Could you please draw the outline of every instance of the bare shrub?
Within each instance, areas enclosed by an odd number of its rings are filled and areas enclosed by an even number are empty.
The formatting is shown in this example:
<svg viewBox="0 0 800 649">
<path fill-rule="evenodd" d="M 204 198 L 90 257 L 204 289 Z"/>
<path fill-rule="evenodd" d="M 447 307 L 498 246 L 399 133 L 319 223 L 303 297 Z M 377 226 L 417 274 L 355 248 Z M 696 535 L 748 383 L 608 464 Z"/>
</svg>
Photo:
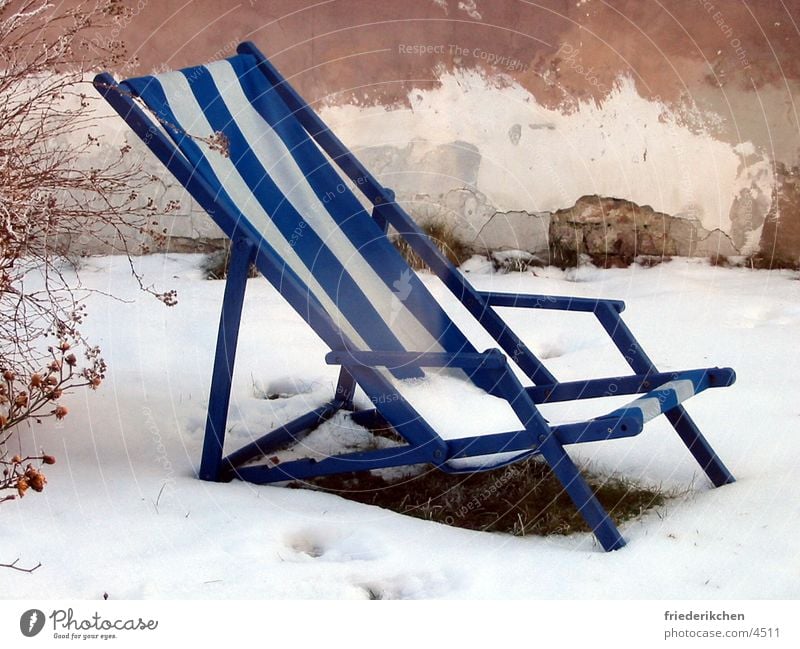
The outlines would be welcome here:
<svg viewBox="0 0 800 649">
<path fill-rule="evenodd" d="M 143 285 L 130 257 L 164 235 L 155 229 L 156 215 L 177 208 L 173 203 L 162 209 L 145 193 L 152 179 L 137 166 L 127 145 L 98 157 L 100 137 L 92 132 L 98 121 L 91 104 L 99 100 L 86 80 L 88 73 L 122 55 L 119 44 L 107 43 L 114 51 L 100 48 L 89 39 L 120 18 L 120 2 L 80 2 L 69 7 L 43 0 L 0 0 L 0 377 L 0 465 L 0 502 L 23 496 L 28 490 L 41 491 L 46 481 L 40 467 L 56 460 L 40 451 L 26 457 L 9 449 L 24 448 L 21 423 L 37 423 L 45 417 L 65 418 L 68 411 L 59 401 L 70 389 L 100 386 L 106 366 L 98 349 L 80 334 L 85 292 L 77 291 L 64 271 L 68 243 L 75 240 L 103 242 L 108 251 L 127 255 L 140 286 L 170 306 L 176 302 L 173 290 L 162 293 Z M 133 237 L 142 243 L 129 244 Z"/>
</svg>

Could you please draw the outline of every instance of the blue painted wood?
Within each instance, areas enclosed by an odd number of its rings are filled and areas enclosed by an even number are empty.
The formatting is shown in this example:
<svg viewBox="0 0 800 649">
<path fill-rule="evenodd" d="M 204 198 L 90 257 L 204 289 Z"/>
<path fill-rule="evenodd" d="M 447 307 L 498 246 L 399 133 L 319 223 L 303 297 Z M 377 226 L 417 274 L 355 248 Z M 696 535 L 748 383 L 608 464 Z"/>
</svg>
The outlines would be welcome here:
<svg viewBox="0 0 800 649">
<path fill-rule="evenodd" d="M 670 422 L 689 451 L 696 460 L 714 486 L 719 487 L 736 481 L 733 475 L 716 453 L 684 407 L 680 405 L 675 408 L 666 412 L 665 415 Z"/>
<path fill-rule="evenodd" d="M 232 477 L 232 471 L 241 465 L 285 447 L 296 443 L 326 420 L 330 419 L 341 407 L 341 402 L 332 401 L 273 430 L 227 456 L 222 461 L 223 477 Z"/>
<path fill-rule="evenodd" d="M 557 439 L 555 435 L 551 435 L 542 441 L 539 448 L 541 453 L 565 489 L 581 515 L 582 515 L 605 550 L 612 551 L 624 547 L 625 542 L 619 531 L 608 514 L 599 502 L 589 486 L 571 459 Z"/>
<path fill-rule="evenodd" d="M 309 134 L 375 206 L 390 203 L 394 200 L 374 177 L 350 152 L 347 148 L 308 105 L 305 101 L 251 41 L 238 44 L 237 53 L 253 56 L 261 72 L 278 93 Z"/>
<path fill-rule="evenodd" d="M 618 300 L 612 300 L 597 298 L 585 298 L 562 296 L 502 293 L 492 292 L 480 292 L 480 296 L 491 306 L 560 310 L 582 312 L 595 312 L 599 304 L 607 304 L 618 312 L 622 312 L 625 308 L 625 302 Z"/>
<path fill-rule="evenodd" d="M 410 443 L 429 449 L 435 458 L 443 460 L 446 444 L 431 427 L 396 390 L 392 384 L 377 370 L 363 366 L 347 368 L 355 382 L 361 387 L 370 401 L 381 408 L 383 415 L 396 431 Z M 280 257 L 267 246 L 260 246 L 256 253 L 256 264 L 260 271 L 280 292 L 291 304 L 306 297 L 307 293 L 302 285 L 293 281 L 291 276 L 284 274 Z M 306 321 L 328 346 L 335 351 L 356 351 L 356 347 L 341 333 L 321 306 L 310 302 L 303 314 Z"/>
<path fill-rule="evenodd" d="M 637 435 L 643 430 L 643 421 L 639 412 L 632 411 L 622 414 L 612 414 L 584 422 L 552 426 L 550 432 L 563 445 L 618 439 Z M 539 442 L 527 431 L 510 432 L 448 440 L 449 454 L 451 458 L 458 458 L 513 451 L 533 450 L 538 452 Z"/>
<path fill-rule="evenodd" d="M 395 431 L 411 444 L 421 448 L 430 449 L 431 456 L 437 464 L 446 460 L 446 444 L 427 422 L 377 370 L 363 366 L 355 366 L 348 368 L 359 386 L 363 389 L 371 403 L 381 410 L 382 415 Z"/>
<path fill-rule="evenodd" d="M 621 414 L 611 414 L 585 422 L 552 426 L 553 435 L 564 445 L 600 441 L 636 436 L 643 430 L 643 418 L 637 410 Z"/>
<path fill-rule="evenodd" d="M 228 275 L 225 287 L 218 334 L 204 440 L 199 476 L 202 480 L 213 481 L 219 479 L 227 421 L 233 372 L 242 310 L 249 268 L 254 258 L 254 246 L 249 240 L 237 238 L 232 242 Z"/>
<path fill-rule="evenodd" d="M 717 455 L 682 405 L 678 405 L 664 413 L 673 426 L 681 439 L 715 486 L 720 486 L 735 482 L 735 478 Z M 619 314 L 605 304 L 595 312 L 600 322 L 634 372 L 641 374 L 658 373 L 655 365 L 642 348 Z M 729 369 L 728 385 L 735 380 L 735 375 Z"/>
<path fill-rule="evenodd" d="M 707 387 L 727 387 L 735 382 L 735 372 L 730 368 L 720 368 L 716 367 L 688 371 L 661 373 L 648 373 L 625 376 L 609 377 L 528 387 L 526 390 L 536 404 L 561 402 L 572 400 L 616 396 L 647 392 L 669 381 L 689 377 L 697 386 L 701 381 L 703 375 L 707 375 Z"/>
<path fill-rule="evenodd" d="M 412 352 L 372 351 L 330 352 L 325 357 L 326 363 L 331 365 L 377 367 L 395 368 L 414 367 L 422 368 L 431 367 L 448 367 L 468 369 L 498 369 L 506 366 L 506 360 L 501 351 L 495 349 L 480 353 Z"/>
<path fill-rule="evenodd" d="M 388 219 L 384 215 L 381 203 L 382 199 L 380 195 L 376 200 L 372 213 L 372 218 L 384 234 L 385 235 L 388 233 L 389 225 Z M 389 202 L 394 202 L 395 198 L 395 193 L 391 190 L 387 188 L 384 188 L 384 194 L 389 198 Z"/>
<path fill-rule="evenodd" d="M 403 466 L 436 462 L 429 449 L 409 446 L 401 446 L 332 456 L 318 460 L 310 459 L 293 460 L 272 466 L 241 467 L 236 470 L 236 477 L 255 484 L 264 484 L 294 480 L 303 480 L 320 476 L 369 470 L 399 466 Z"/>
<path fill-rule="evenodd" d="M 517 451 L 522 452 L 535 451 L 538 446 L 538 442 L 531 432 L 527 430 L 500 433 L 447 440 L 449 459 L 457 459 Z"/>
<path fill-rule="evenodd" d="M 343 409 L 350 410 L 354 410 L 353 400 L 357 386 L 355 380 L 345 367 L 341 366 L 334 399 L 341 400 Z M 375 222 L 385 235 L 388 231 L 389 223 L 380 213 L 380 206 L 376 205 L 373 210 L 372 217 Z M 394 199 L 394 192 L 387 190 L 387 191 Z"/>
<path fill-rule="evenodd" d="M 342 409 L 349 410 L 354 410 L 353 400 L 357 386 L 355 380 L 345 367 L 341 367 L 334 396 L 334 400 L 340 402 Z"/>
</svg>

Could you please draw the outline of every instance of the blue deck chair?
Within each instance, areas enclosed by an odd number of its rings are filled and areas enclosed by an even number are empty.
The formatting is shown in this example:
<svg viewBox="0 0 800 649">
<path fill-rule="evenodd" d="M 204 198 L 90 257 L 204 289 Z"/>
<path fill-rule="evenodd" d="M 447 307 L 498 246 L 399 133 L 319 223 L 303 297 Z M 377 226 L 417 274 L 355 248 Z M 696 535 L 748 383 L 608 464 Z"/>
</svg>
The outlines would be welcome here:
<svg viewBox="0 0 800 649">
<path fill-rule="evenodd" d="M 736 374 L 727 367 L 660 373 L 619 316 L 625 304 L 615 300 L 477 292 L 376 179 L 340 141 L 252 43 L 242 43 L 232 58 L 174 72 L 130 79 L 118 84 L 107 72 L 96 76 L 95 87 L 232 240 L 230 269 L 224 293 L 199 477 L 219 481 L 235 478 L 260 484 L 396 466 L 429 463 L 446 472 L 488 470 L 538 453 L 547 462 L 606 551 L 620 548 L 626 543 L 564 449 L 566 445 L 634 436 L 642 431 L 644 423 L 663 413 L 716 487 L 735 480 L 684 409 L 682 401 L 708 388 L 732 385 Z M 233 369 L 247 274 L 253 263 L 331 350 L 324 360 L 341 368 L 332 400 L 225 456 L 223 449 Z M 560 382 L 502 320 L 495 306 L 593 312 L 634 371 L 628 376 Z M 338 411 L 349 411 L 354 423 L 392 427 L 406 444 L 315 459 L 255 463 L 277 449 L 289 447 Z M 445 435 L 438 424 L 417 411 L 408 392 L 428 380 L 445 380 L 463 391 L 447 399 L 488 399 L 512 412 L 511 430 Z M 410 269 L 386 235 L 391 224 L 499 346 L 479 353 Z M 611 394 L 643 395 L 606 415 L 579 423 L 551 424 L 539 412 L 538 404 L 602 397 Z M 352 402 L 358 385 L 375 407 L 356 411 Z M 513 363 L 532 381 L 526 388 L 511 369 Z M 368 213 L 354 192 L 359 190 L 373 207 Z"/>
</svg>

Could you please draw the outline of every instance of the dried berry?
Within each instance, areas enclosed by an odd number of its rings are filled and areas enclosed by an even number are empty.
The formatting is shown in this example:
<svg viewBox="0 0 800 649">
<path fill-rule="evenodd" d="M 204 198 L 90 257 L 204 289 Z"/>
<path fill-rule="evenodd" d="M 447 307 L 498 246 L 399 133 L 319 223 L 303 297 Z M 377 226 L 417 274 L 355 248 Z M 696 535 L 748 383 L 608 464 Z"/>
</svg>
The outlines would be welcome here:
<svg viewBox="0 0 800 649">
<path fill-rule="evenodd" d="M 24 478 L 20 479 L 26 479 L 30 488 L 37 492 L 41 492 L 47 482 L 46 478 L 43 473 L 31 467 L 26 470 Z"/>
</svg>

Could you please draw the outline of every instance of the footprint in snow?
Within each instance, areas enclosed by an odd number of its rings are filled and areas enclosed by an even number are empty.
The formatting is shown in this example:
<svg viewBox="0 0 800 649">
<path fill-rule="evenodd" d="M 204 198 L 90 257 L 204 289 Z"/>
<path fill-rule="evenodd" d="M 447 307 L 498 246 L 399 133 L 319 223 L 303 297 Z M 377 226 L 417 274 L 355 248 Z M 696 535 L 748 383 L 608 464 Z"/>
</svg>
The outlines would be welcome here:
<svg viewBox="0 0 800 649">
<path fill-rule="evenodd" d="M 368 534 L 347 532 L 334 528 L 310 528 L 289 534 L 283 542 L 290 551 L 289 557 L 284 555 L 283 559 L 299 562 L 317 560 L 337 562 L 375 560 L 384 554 L 382 544 Z"/>
<path fill-rule="evenodd" d="M 375 600 L 427 599 L 443 596 L 454 587 L 459 580 L 452 575 L 423 572 L 419 573 L 401 574 L 390 577 L 353 584 L 363 590 L 366 598 Z"/>
<path fill-rule="evenodd" d="M 794 325 L 800 322 L 800 307 L 783 305 L 771 306 L 756 305 L 739 311 L 722 322 L 724 327 L 736 329 L 751 329 L 763 326 L 776 325 L 781 326 Z"/>
</svg>

